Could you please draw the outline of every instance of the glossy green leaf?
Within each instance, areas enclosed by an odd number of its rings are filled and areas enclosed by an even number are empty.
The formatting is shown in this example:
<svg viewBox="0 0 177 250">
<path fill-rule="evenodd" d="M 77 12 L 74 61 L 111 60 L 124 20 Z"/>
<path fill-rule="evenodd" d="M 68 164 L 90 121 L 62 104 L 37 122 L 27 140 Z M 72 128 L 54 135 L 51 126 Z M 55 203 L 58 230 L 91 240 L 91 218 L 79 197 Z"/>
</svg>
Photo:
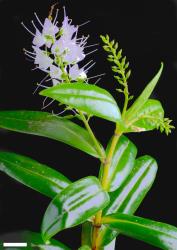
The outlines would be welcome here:
<svg viewBox="0 0 177 250">
<path fill-rule="evenodd" d="M 91 155 L 99 158 L 97 151 L 90 136 L 86 130 L 78 125 L 64 118 L 55 116 L 51 114 L 46 112 L 30 111 L 0 111 L 0 127 L 6 129 L 23 133 L 31 134 L 50 138 L 59 141 L 63 142 L 67 144 L 83 151 Z"/>
<path fill-rule="evenodd" d="M 107 216 L 102 219 L 102 223 L 106 224 L 109 226 L 113 229 L 123 234 L 136 239 L 141 240 L 147 243 L 162 249 L 169 250 L 176 250 L 177 246 L 177 227 L 167 224 L 135 216 L 123 214 L 115 214 L 109 215 Z"/>
<path fill-rule="evenodd" d="M 161 75 L 163 68 L 163 63 L 161 63 L 161 66 L 159 70 L 155 76 L 148 84 L 140 95 L 135 101 L 132 105 L 127 111 L 125 116 L 125 120 L 131 121 L 132 117 L 136 115 L 141 108 L 149 98 L 153 91 Z"/>
<path fill-rule="evenodd" d="M 49 197 L 53 198 L 71 183 L 65 176 L 53 169 L 48 167 L 48 166 L 41 164 L 31 158 L 20 155 L 14 153 L 4 152 L 0 152 L 0 171 L 2 171 L 11 177 L 29 187 Z"/>
<path fill-rule="evenodd" d="M 133 167 L 135 160 L 136 155 L 137 153 L 137 149 L 135 145 L 126 137 L 125 136 L 121 136 L 116 146 L 112 160 L 111 165 L 109 172 L 108 178 L 109 182 L 109 191 L 112 192 L 114 191 L 121 186 L 121 185 L 125 180 L 130 173 Z M 111 143 L 112 139 L 108 145 L 107 150 L 106 148 L 106 153 L 108 153 L 110 148 Z M 103 171 L 102 167 L 101 169 L 101 173 Z M 99 174 L 102 175 L 102 173 Z"/>
<path fill-rule="evenodd" d="M 21 232 L 17 232 L 3 235 L 0 236 L 0 240 L 3 244 L 4 239 L 13 239 L 18 242 L 25 242 L 27 243 L 27 247 L 25 247 L 25 249 L 30 250 L 71 250 L 70 248 L 66 246 L 62 243 L 56 240 L 52 239 L 46 245 L 42 239 L 41 235 L 38 233 L 36 233 L 28 231 L 19 231 Z M 3 247 L 3 250 L 12 250 L 12 247 Z M 13 250 L 17 250 L 24 249 L 20 247 L 20 248 L 13 247 Z"/>
<path fill-rule="evenodd" d="M 109 195 L 104 191 L 103 191 L 99 180 L 95 177 L 90 176 L 82 179 L 71 184 L 58 195 L 54 199 L 49 205 L 46 211 L 43 219 L 42 228 L 42 234 L 45 241 L 49 239 L 60 231 L 64 229 L 78 225 L 82 223 L 88 219 L 100 210 L 102 210 L 109 202 Z"/>
<path fill-rule="evenodd" d="M 92 250 L 88 245 L 84 245 L 82 246 L 77 250 Z"/>
<path fill-rule="evenodd" d="M 92 226 L 91 222 L 87 221 L 83 223 L 82 226 L 81 241 L 82 245 L 86 245 L 91 246 L 92 244 Z"/>
<path fill-rule="evenodd" d="M 118 212 L 128 214 L 133 214 L 137 209 L 145 197 L 152 185 L 154 181 L 157 171 L 157 163 L 152 157 L 148 156 L 143 156 L 138 158 L 135 162 L 134 168 L 131 173 L 126 180 L 121 186 L 121 187 L 114 192 L 110 193 L 110 202 L 108 206 L 103 210 L 103 215 L 106 215 Z M 107 245 L 110 242 L 118 235 L 117 231 L 114 231 L 102 225 L 101 231 L 99 237 L 99 244 L 103 246 Z"/>
<path fill-rule="evenodd" d="M 164 116 L 164 112 L 163 108 L 161 104 L 158 100 L 149 99 L 141 108 L 136 114 L 133 118 L 132 116 L 131 126 L 128 128 L 128 132 L 138 132 L 147 131 L 159 128 L 160 124 L 163 120 Z"/>
<path fill-rule="evenodd" d="M 114 99 L 109 92 L 97 86 L 89 84 L 81 83 L 75 83 L 73 84 L 70 83 L 66 84 L 60 84 L 56 86 L 43 90 L 40 93 L 41 95 L 49 97 L 62 103 L 70 106 L 70 107 L 78 109 L 78 110 L 86 112 L 87 114 L 97 116 L 104 119 L 115 122 L 120 122 L 121 120 L 121 115 L 118 107 Z"/>
<path fill-rule="evenodd" d="M 100 246 L 100 250 L 116 250 L 116 245 L 115 247 L 116 241 L 116 239 L 112 240 L 108 245 L 101 247 Z"/>
</svg>

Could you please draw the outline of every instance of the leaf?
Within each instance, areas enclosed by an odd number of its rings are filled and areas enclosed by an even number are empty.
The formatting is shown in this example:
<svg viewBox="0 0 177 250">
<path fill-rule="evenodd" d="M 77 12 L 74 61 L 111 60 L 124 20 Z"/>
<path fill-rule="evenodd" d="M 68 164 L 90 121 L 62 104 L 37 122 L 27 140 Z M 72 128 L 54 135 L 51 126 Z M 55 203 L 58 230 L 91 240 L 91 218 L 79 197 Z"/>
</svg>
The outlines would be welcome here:
<svg viewBox="0 0 177 250">
<path fill-rule="evenodd" d="M 60 117 L 53 116 L 52 114 L 46 112 L 30 111 L 0 111 L 0 127 L 6 129 L 18 132 L 36 135 L 50 138 L 59 141 L 63 142 L 67 144 L 83 151 L 95 157 L 99 158 L 97 151 L 88 132 L 83 128 L 76 124 L 64 118 Z"/>
<path fill-rule="evenodd" d="M 51 98 L 78 110 L 86 112 L 87 114 L 97 116 L 104 119 L 118 123 L 119 122 L 121 122 L 121 114 L 116 102 L 109 92 L 97 86 L 89 84 L 81 83 L 73 83 L 75 84 L 67 83 L 69 84 L 64 83 L 41 91 L 40 94 Z"/>
<path fill-rule="evenodd" d="M 106 216 L 107 217 L 102 218 L 102 223 L 106 224 L 112 228 L 112 229 L 116 230 L 121 233 L 135 239 L 141 240 L 147 243 L 157 247 L 162 248 L 160 249 L 176 250 L 177 244 L 177 228 L 171 225 L 139 217 L 130 215 L 122 214 L 117 213 L 119 214 L 114 214 Z"/>
<path fill-rule="evenodd" d="M 146 102 L 141 108 L 138 112 L 135 117 L 132 118 L 133 122 L 130 121 L 131 124 L 127 132 L 139 132 L 151 130 L 156 129 L 158 129 L 160 125 L 164 118 L 164 112 L 163 108 L 161 104 L 158 100 L 148 99 Z"/>
<path fill-rule="evenodd" d="M 141 108 L 149 98 L 153 91 L 161 75 L 163 68 L 163 63 L 161 63 L 161 66 L 159 70 L 155 76 L 148 84 L 140 95 L 135 101 L 132 105 L 127 111 L 125 117 L 126 122 L 128 120 L 129 122 L 132 118 L 132 117 L 136 115 Z"/>
<path fill-rule="evenodd" d="M 115 249 L 116 245 L 115 247 L 116 241 L 116 239 L 115 239 L 113 240 L 112 240 L 109 244 L 105 246 L 100 248 L 102 250 L 115 250 L 116 248 Z"/>
<path fill-rule="evenodd" d="M 83 223 L 82 226 L 81 241 L 82 245 L 86 245 L 91 246 L 92 244 L 92 226 L 91 222 L 87 221 Z"/>
<path fill-rule="evenodd" d="M 109 192 L 112 192 L 119 188 L 120 186 L 125 180 L 131 171 L 133 167 L 135 160 L 136 155 L 137 153 L 137 149 L 135 145 L 126 137 L 125 136 L 121 136 L 116 146 L 113 156 L 110 168 L 108 177 L 109 183 Z M 112 139 L 108 145 L 107 150 L 106 148 L 106 153 L 108 153 L 110 148 L 111 143 Z M 101 168 L 101 173 L 103 170 L 103 168 Z M 102 173 L 99 174 L 102 175 Z"/>
<path fill-rule="evenodd" d="M 3 235 L 0 236 L 0 240 L 4 241 L 4 238 L 11 239 L 15 239 L 15 242 L 25 242 L 27 243 L 27 247 L 24 249 L 33 250 L 71 250 L 71 249 L 66 246 L 62 243 L 56 240 L 52 239 L 50 240 L 50 244 L 49 242 L 45 245 L 40 234 L 28 231 L 19 231 L 21 232 L 17 232 Z M 13 248 L 8 247 L 5 247 L 4 250 L 10 250 Z M 15 250 L 19 250 L 19 248 L 14 248 L 12 249 Z"/>
<path fill-rule="evenodd" d="M 81 246 L 78 250 L 92 250 L 89 246 L 85 245 Z"/>
<path fill-rule="evenodd" d="M 41 164 L 36 161 L 31 159 L 31 158 L 20 155 L 14 153 L 4 152 L 0 152 L 0 171 L 2 171 L 11 177 L 29 187 L 49 197 L 53 198 L 71 183 L 65 176 L 53 169 L 48 167 L 48 166 Z"/>
<path fill-rule="evenodd" d="M 135 165 L 131 173 L 125 181 L 121 186 L 121 187 L 114 192 L 110 193 L 110 202 L 108 206 L 103 210 L 103 215 L 107 215 L 118 212 L 128 214 L 133 214 L 137 209 L 143 200 L 150 189 L 154 181 L 156 175 L 157 169 L 157 163 L 152 157 L 148 156 L 142 156 L 135 161 Z M 106 245 L 114 239 L 118 234 L 118 232 L 104 226 L 102 226 L 98 241 L 100 245 Z"/>
<path fill-rule="evenodd" d="M 63 229 L 69 228 L 80 224 L 87 220 L 97 212 L 105 207 L 109 202 L 109 195 L 104 191 L 103 191 L 99 180 L 95 177 L 90 176 L 82 179 L 71 184 L 58 195 L 54 199 L 49 205 L 45 213 L 42 224 L 42 231 L 43 239 L 46 241 Z"/>
</svg>

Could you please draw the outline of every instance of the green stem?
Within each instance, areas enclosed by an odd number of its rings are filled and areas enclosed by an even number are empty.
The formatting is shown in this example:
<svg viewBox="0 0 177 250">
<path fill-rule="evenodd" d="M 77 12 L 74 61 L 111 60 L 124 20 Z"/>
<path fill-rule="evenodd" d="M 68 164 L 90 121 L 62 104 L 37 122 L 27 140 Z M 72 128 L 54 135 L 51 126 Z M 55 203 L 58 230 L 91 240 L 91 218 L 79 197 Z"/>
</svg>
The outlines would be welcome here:
<svg viewBox="0 0 177 250">
<path fill-rule="evenodd" d="M 103 189 L 107 191 L 109 187 L 108 188 L 108 183 L 109 179 L 108 181 L 109 172 L 111 165 L 112 159 L 115 149 L 115 148 L 120 137 L 122 133 L 118 131 L 118 126 L 116 126 L 115 132 L 113 137 L 109 152 L 106 159 L 104 164 L 103 167 L 104 171 L 103 169 L 103 174 L 102 181 L 101 181 Z"/>
<path fill-rule="evenodd" d="M 122 134 L 122 132 L 119 132 L 119 129 L 117 124 L 116 126 L 115 132 L 114 134 L 110 148 L 107 156 L 103 164 L 103 174 L 101 182 L 102 186 L 105 191 L 108 191 L 109 187 L 109 172 L 111 165 L 112 160 L 115 149 L 119 139 Z M 93 227 L 92 245 L 92 250 L 98 250 L 99 245 L 100 245 L 98 241 L 99 232 L 101 225 L 102 215 L 102 211 L 99 211 L 96 215 L 94 220 Z"/>
<path fill-rule="evenodd" d="M 95 136 L 91 128 L 90 127 L 88 122 L 84 115 L 80 110 L 79 112 L 80 116 L 84 124 L 92 139 L 94 144 L 95 144 L 95 146 L 100 157 L 101 162 L 104 162 L 105 156 L 105 154 L 103 150 Z"/>
<path fill-rule="evenodd" d="M 90 127 L 88 122 L 84 115 L 81 111 L 78 111 L 82 120 L 92 139 L 94 144 L 95 144 L 95 146 L 100 157 L 101 162 L 103 162 L 105 158 L 105 154 L 104 151 L 97 140 L 91 128 Z M 69 76 L 68 75 L 64 76 L 66 77 L 66 81 L 70 82 Z M 63 66 L 61 69 L 62 69 L 63 74 L 65 73 L 64 70 Z"/>
<path fill-rule="evenodd" d="M 129 95 L 128 88 L 127 86 L 124 90 L 124 97 L 125 95 L 124 105 L 122 113 L 122 114 L 123 119 L 127 110 L 129 99 Z"/>
</svg>

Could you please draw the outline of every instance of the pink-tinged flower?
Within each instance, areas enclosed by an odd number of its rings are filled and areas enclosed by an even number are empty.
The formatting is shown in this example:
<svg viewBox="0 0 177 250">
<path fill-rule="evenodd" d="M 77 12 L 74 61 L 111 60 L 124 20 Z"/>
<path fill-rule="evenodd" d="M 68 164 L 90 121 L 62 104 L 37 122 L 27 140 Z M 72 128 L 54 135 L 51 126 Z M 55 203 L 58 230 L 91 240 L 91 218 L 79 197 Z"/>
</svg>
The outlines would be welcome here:
<svg viewBox="0 0 177 250">
<path fill-rule="evenodd" d="M 65 12 L 64 18 L 61 29 L 62 33 L 63 36 L 67 39 L 72 39 L 74 35 L 75 34 L 76 34 L 78 30 L 78 26 L 71 25 L 71 20 L 69 20 L 69 19 L 66 15 L 66 14 Z"/>
<path fill-rule="evenodd" d="M 36 53 L 36 54 L 35 58 L 34 63 L 38 65 L 38 68 L 45 71 L 52 65 L 53 61 L 47 54 L 46 51 L 44 51 L 37 47 L 33 46 L 33 48 Z"/>
<path fill-rule="evenodd" d="M 86 73 L 85 73 L 83 68 L 79 69 L 78 65 L 76 64 L 72 66 L 69 71 L 69 75 L 70 77 L 73 81 L 78 80 L 83 80 L 87 79 L 87 77 Z"/>
<path fill-rule="evenodd" d="M 51 65 L 50 68 L 50 76 L 52 80 L 53 84 L 53 85 L 57 85 L 62 79 L 62 72 L 60 68 L 54 65 Z"/>
</svg>

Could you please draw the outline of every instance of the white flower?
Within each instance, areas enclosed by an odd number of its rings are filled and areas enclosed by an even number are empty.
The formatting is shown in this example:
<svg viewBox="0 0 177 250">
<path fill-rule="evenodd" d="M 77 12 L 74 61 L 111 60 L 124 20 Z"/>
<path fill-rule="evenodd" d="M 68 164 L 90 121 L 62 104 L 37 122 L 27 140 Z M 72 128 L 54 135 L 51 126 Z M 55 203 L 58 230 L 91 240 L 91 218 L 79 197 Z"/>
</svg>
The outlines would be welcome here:
<svg viewBox="0 0 177 250">
<path fill-rule="evenodd" d="M 72 80 L 77 80 L 82 79 L 80 80 L 85 80 L 87 77 L 86 73 L 85 73 L 83 68 L 79 69 L 78 65 L 76 64 L 72 66 L 69 71 L 69 75 Z"/>
<path fill-rule="evenodd" d="M 35 46 L 40 47 L 44 45 L 45 43 L 46 42 L 44 37 L 38 29 L 36 29 L 36 34 L 33 39 L 33 43 Z"/>
<path fill-rule="evenodd" d="M 83 51 L 85 49 L 77 44 L 72 40 L 70 43 L 68 43 L 67 53 L 63 56 L 65 62 L 67 62 L 69 64 L 77 63 L 85 58 L 85 55 Z"/>
<path fill-rule="evenodd" d="M 39 69 L 46 71 L 44 70 L 46 70 L 52 65 L 53 61 L 47 54 L 46 51 L 44 51 L 37 47 L 33 46 L 34 51 L 36 52 L 36 56 L 34 62 L 34 63 L 38 65 Z"/>
<path fill-rule="evenodd" d="M 55 42 L 51 49 L 52 53 L 54 54 L 61 55 L 64 61 L 68 63 L 69 64 L 77 63 L 85 58 L 84 49 L 85 48 L 76 43 L 76 39 L 72 39 L 72 40 L 65 37 L 66 36 L 61 36 L 61 38 Z"/>
<path fill-rule="evenodd" d="M 86 46 L 88 37 L 82 36 L 78 38 L 78 32 L 79 26 L 72 25 L 70 19 L 66 15 L 64 10 L 64 19 L 60 28 L 59 29 L 57 19 L 58 15 L 58 11 L 57 9 L 55 17 L 52 21 L 52 14 L 49 18 L 45 18 L 44 23 L 41 22 L 36 13 L 35 12 L 35 16 L 38 22 L 37 27 L 33 21 L 31 22 L 35 29 L 35 33 L 31 32 L 22 22 L 22 24 L 27 31 L 33 36 L 33 46 L 34 51 L 29 51 L 24 49 L 24 53 L 28 56 L 30 60 L 33 60 L 35 65 L 36 65 L 35 69 L 39 69 L 47 73 L 43 80 L 40 82 L 39 86 L 45 87 L 44 82 L 51 80 L 54 86 L 69 79 L 72 82 L 80 80 L 87 82 L 87 71 L 94 66 L 93 59 L 80 69 L 78 63 L 84 59 L 87 55 L 92 53 L 96 50 L 86 53 L 85 55 L 84 49 L 95 45 Z"/>
<path fill-rule="evenodd" d="M 78 25 L 77 27 L 73 25 L 71 25 L 71 21 L 69 21 L 69 18 L 65 15 L 67 14 L 65 14 L 61 29 L 62 33 L 63 36 L 68 39 L 72 39 L 74 35 L 78 30 Z"/>
<path fill-rule="evenodd" d="M 52 78 L 53 84 L 53 85 L 57 85 L 58 84 L 61 79 L 62 81 L 62 76 L 61 78 L 62 74 L 62 72 L 60 68 L 54 65 L 51 65 L 50 68 L 50 77 Z"/>
<path fill-rule="evenodd" d="M 59 29 L 54 23 L 52 23 L 50 19 L 46 18 L 44 23 L 43 30 L 42 32 L 45 37 L 45 35 L 54 36 L 58 33 Z"/>
<path fill-rule="evenodd" d="M 55 55 L 55 54 L 60 55 L 66 50 L 67 46 L 65 40 L 61 37 L 60 39 L 55 42 L 51 48 L 51 52 Z"/>
<path fill-rule="evenodd" d="M 54 42 L 55 40 L 55 35 L 58 33 L 59 29 L 54 23 L 52 23 L 50 19 L 46 18 L 44 24 L 43 28 L 42 35 L 44 38 L 46 42 L 46 45 L 49 49 Z"/>
</svg>

